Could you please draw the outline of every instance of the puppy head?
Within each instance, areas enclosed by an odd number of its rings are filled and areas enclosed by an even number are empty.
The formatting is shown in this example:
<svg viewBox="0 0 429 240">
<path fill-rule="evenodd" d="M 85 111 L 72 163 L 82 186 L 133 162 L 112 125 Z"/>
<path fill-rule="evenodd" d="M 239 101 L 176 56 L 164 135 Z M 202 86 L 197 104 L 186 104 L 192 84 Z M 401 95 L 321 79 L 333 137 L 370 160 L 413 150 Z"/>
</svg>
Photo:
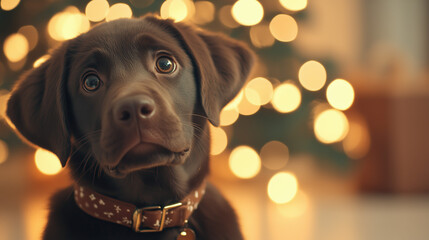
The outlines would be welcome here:
<svg viewBox="0 0 429 240">
<path fill-rule="evenodd" d="M 161 20 L 152 16 L 147 16 L 141 19 L 124 19 L 98 25 L 87 33 L 66 42 L 52 54 L 50 59 L 39 67 L 26 73 L 17 84 L 8 103 L 7 115 L 22 135 L 32 143 L 56 153 L 64 166 L 72 152 L 84 152 L 110 175 L 120 177 L 135 171 L 165 165 L 182 164 L 190 154 L 197 139 L 195 132 L 200 130 L 200 124 L 195 117 L 200 111 L 215 125 L 219 125 L 219 115 L 221 108 L 235 96 L 245 82 L 253 62 L 253 57 L 249 50 L 242 44 L 226 37 L 195 29 L 182 23 L 174 23 L 169 20 Z"/>
</svg>

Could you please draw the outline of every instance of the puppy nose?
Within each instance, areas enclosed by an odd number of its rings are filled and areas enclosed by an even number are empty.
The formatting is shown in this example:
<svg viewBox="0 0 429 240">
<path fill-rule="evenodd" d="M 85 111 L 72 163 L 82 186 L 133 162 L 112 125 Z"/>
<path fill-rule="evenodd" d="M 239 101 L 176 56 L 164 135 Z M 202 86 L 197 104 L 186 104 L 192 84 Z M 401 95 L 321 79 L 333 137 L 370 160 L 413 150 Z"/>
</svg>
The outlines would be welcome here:
<svg viewBox="0 0 429 240">
<path fill-rule="evenodd" d="M 137 120 L 144 119 L 150 119 L 154 115 L 155 111 L 155 105 L 154 100 L 150 98 L 145 96 L 135 96 L 120 100 L 113 109 L 113 113 L 115 121 L 120 124 L 125 123 L 131 122 L 135 117 Z"/>
</svg>

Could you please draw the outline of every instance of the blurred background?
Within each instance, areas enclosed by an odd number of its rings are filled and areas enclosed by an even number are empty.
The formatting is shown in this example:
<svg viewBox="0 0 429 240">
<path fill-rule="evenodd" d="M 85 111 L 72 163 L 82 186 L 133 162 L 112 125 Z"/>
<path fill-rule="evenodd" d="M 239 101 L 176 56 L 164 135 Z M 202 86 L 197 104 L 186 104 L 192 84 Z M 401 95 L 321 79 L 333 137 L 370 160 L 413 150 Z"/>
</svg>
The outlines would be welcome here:
<svg viewBox="0 0 429 240">
<path fill-rule="evenodd" d="M 54 0 L 0 0 L 0 240 L 39 240 L 46 221 L 49 195 L 71 183 L 66 169 L 62 169 L 57 158 L 46 150 L 32 148 L 18 138 L 5 119 L 5 106 L 13 84 L 23 72 L 39 65 L 49 57 L 49 50 L 74 37 L 89 30 L 94 25 L 119 18 L 138 17 L 153 11 L 163 17 L 192 23 L 209 30 L 223 33 L 246 42 L 260 57 L 255 70 L 240 94 L 221 111 L 221 128 L 211 127 L 213 143 L 210 179 L 230 200 L 239 215 L 243 233 L 248 240 L 285 239 L 303 240 L 336 239 L 429 239 L 429 46 L 429 2 L 425 0 L 323 0 L 230 0 L 208 1 L 174 0 L 161 1 L 147 0 L 94 0 L 90 1 Z"/>
</svg>

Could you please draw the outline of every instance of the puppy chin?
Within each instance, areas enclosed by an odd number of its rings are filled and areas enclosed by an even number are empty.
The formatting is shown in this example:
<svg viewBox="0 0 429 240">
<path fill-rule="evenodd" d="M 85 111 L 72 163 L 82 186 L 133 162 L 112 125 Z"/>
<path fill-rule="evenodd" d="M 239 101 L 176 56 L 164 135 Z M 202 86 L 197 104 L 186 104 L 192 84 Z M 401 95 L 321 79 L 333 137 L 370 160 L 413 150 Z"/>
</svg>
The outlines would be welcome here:
<svg viewBox="0 0 429 240">
<path fill-rule="evenodd" d="M 115 167 L 107 166 L 104 168 L 106 173 L 111 176 L 115 178 L 125 178 L 128 174 L 140 171 L 162 166 L 166 166 L 179 165 L 184 163 L 186 158 L 189 154 L 189 151 L 183 152 L 173 152 L 165 148 L 155 144 L 147 143 L 143 143 L 145 144 L 140 144 L 133 148 L 128 152 L 124 156 Z"/>
</svg>

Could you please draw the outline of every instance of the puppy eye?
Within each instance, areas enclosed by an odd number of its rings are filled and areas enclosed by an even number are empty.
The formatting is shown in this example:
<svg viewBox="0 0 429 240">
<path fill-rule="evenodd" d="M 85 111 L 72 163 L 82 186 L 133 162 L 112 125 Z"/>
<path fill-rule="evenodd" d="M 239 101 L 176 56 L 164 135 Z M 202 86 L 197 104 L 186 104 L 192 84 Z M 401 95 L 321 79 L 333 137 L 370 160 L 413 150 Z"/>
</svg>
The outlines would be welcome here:
<svg viewBox="0 0 429 240">
<path fill-rule="evenodd" d="M 158 58 L 156 62 L 156 70 L 160 73 L 171 73 L 175 71 L 176 69 L 176 65 L 175 61 L 170 58 L 165 56 L 162 56 Z"/>
<path fill-rule="evenodd" d="M 83 87 L 86 91 L 91 92 L 96 91 L 101 85 L 101 81 L 97 75 L 91 74 L 89 75 L 87 75 L 84 80 Z"/>
</svg>

